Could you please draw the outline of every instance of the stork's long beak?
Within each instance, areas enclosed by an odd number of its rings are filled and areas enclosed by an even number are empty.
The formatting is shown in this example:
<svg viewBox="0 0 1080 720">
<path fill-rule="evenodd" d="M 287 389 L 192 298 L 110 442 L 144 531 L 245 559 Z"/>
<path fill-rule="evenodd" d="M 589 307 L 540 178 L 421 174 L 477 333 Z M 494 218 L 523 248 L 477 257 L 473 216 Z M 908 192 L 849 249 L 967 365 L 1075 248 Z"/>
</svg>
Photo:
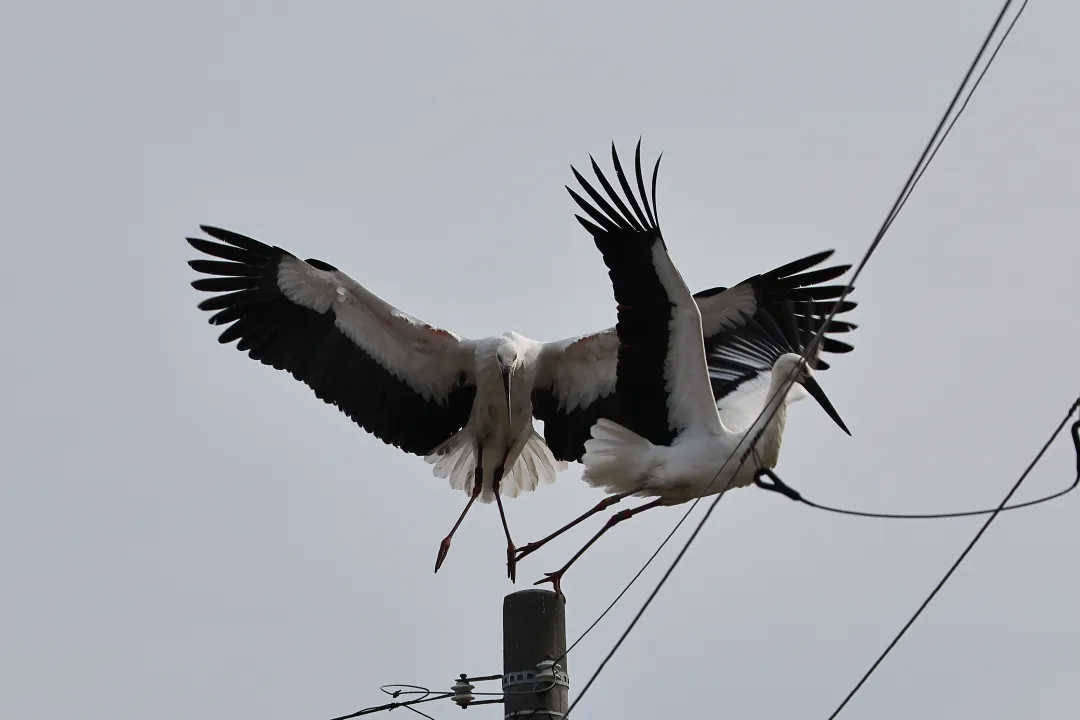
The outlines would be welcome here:
<svg viewBox="0 0 1080 720">
<path fill-rule="evenodd" d="M 508 415 L 508 420 L 512 419 L 511 380 L 510 369 L 507 367 L 501 367 L 501 375 L 504 388 L 506 395 Z"/>
<path fill-rule="evenodd" d="M 846 433 L 850 436 L 851 434 L 849 430 L 833 406 L 816 380 L 812 377 L 805 377 L 801 383 L 807 391 L 822 407 L 834 422 Z"/>
</svg>

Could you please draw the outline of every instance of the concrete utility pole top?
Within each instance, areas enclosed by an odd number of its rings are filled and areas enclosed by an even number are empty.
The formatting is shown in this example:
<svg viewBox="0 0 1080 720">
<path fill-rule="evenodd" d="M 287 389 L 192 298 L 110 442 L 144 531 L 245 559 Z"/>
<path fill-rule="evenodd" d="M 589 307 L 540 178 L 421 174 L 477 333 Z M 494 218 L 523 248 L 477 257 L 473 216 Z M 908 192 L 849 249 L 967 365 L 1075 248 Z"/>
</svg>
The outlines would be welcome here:
<svg viewBox="0 0 1080 720">
<path fill-rule="evenodd" d="M 503 602 L 504 662 L 503 690 L 504 694 L 504 717 L 508 719 L 531 717 L 540 720 L 563 717 L 568 709 L 569 685 L 566 660 L 565 599 L 553 591 L 538 589 L 526 589 L 507 595 Z"/>
</svg>

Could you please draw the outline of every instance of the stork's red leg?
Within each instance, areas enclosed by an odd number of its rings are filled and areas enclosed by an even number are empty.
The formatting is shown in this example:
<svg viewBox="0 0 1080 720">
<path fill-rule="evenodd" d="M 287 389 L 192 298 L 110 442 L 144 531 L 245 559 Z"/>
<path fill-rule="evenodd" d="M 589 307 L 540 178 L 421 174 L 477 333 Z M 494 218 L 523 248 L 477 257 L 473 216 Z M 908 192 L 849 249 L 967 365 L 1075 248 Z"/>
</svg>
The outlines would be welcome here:
<svg viewBox="0 0 1080 720">
<path fill-rule="evenodd" d="M 595 514 L 604 510 L 638 491 L 632 490 L 607 497 L 590 510 L 579 517 L 541 540 L 530 543 L 516 551 L 515 561 L 519 561 L 541 547 Z"/>
<path fill-rule="evenodd" d="M 480 494 L 482 487 L 483 476 L 482 469 L 482 447 L 478 442 L 477 451 L 477 461 L 474 476 L 474 485 L 469 499 L 461 514 L 449 533 L 443 540 L 440 545 L 435 566 L 435 572 L 437 573 L 443 563 L 450 548 L 452 538 L 464 519 L 466 515 Z"/>
<path fill-rule="evenodd" d="M 512 583 L 516 583 L 516 549 L 513 542 L 508 528 L 508 524 L 501 499 L 501 483 L 505 466 L 508 458 L 504 457 L 502 465 L 496 469 L 493 478 L 493 488 L 502 524 L 507 542 L 507 564 L 508 576 Z"/>
<path fill-rule="evenodd" d="M 596 535 L 592 538 L 558 571 L 546 573 L 544 578 L 533 584 L 538 585 L 548 582 L 552 582 L 555 591 L 562 596 L 561 579 L 565 573 L 580 557 L 590 547 L 605 533 L 617 524 L 651 508 L 656 507 L 662 503 L 662 499 L 659 498 L 644 505 L 615 513 Z M 617 498 L 620 496 L 612 496 Z"/>
</svg>

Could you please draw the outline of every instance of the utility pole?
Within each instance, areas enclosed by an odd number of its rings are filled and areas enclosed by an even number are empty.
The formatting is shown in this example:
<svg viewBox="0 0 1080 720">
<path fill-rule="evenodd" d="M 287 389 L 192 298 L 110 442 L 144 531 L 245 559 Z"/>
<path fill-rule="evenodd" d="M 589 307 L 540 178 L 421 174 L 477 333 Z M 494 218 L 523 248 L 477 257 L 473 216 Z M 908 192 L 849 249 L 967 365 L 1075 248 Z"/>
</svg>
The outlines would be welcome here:
<svg viewBox="0 0 1080 720">
<path fill-rule="evenodd" d="M 509 720 L 548 720 L 564 717 L 569 707 L 569 685 L 566 659 L 565 598 L 552 591 L 541 589 L 526 589 L 509 594 L 503 599 L 504 719 Z"/>
</svg>

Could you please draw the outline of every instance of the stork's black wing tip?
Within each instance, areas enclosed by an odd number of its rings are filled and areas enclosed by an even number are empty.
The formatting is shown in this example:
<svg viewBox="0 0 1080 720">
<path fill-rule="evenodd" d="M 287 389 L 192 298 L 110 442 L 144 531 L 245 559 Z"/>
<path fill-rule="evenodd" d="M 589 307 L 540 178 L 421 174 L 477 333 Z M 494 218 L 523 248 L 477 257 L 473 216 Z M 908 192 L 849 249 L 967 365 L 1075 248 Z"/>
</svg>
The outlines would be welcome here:
<svg viewBox="0 0 1080 720">
<path fill-rule="evenodd" d="M 823 262 L 835 254 L 835 249 L 827 249 L 806 257 L 801 262 L 806 268 L 815 266 Z"/>
<path fill-rule="evenodd" d="M 318 270 L 329 272 L 338 272 L 338 268 L 324 261 L 314 258 L 308 258 L 303 261 Z"/>
<path fill-rule="evenodd" d="M 211 225 L 202 224 L 198 227 L 204 232 L 214 238 L 232 245 L 241 246 L 251 245 L 253 243 L 257 243 L 252 238 L 230 230 Z"/>
<path fill-rule="evenodd" d="M 823 352 L 828 352 L 836 354 L 844 354 L 852 352 L 855 349 L 853 345 L 826 336 L 821 343 L 820 348 Z"/>
</svg>

